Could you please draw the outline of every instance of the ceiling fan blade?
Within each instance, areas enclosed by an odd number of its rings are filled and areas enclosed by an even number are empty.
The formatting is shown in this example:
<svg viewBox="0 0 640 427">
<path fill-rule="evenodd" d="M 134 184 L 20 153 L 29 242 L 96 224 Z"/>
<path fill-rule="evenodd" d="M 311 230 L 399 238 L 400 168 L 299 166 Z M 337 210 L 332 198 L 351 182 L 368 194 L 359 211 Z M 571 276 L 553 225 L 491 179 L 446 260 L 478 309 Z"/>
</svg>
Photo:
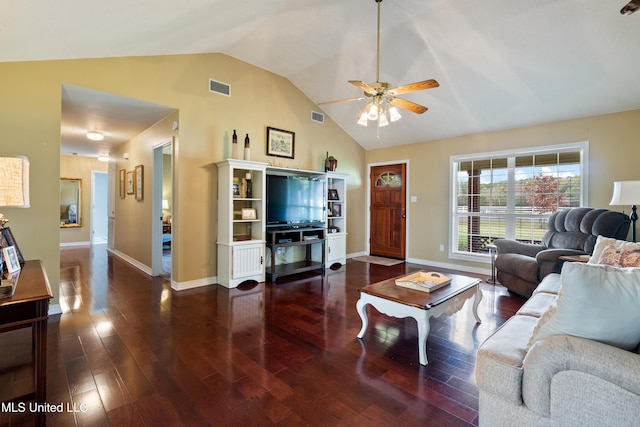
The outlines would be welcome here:
<svg viewBox="0 0 640 427">
<path fill-rule="evenodd" d="M 376 93 L 376 90 L 368 84 L 364 82 L 360 81 L 349 80 L 349 84 L 350 83 L 364 91 L 365 93 L 373 95 Z"/>
<path fill-rule="evenodd" d="M 404 99 L 398 98 L 390 98 L 388 102 L 391 104 L 399 107 L 413 112 L 417 114 L 422 114 L 428 110 L 428 108 L 410 101 Z"/>
<path fill-rule="evenodd" d="M 433 79 L 422 81 L 409 84 L 390 89 L 387 92 L 391 95 L 397 95 L 428 89 L 439 87 L 439 83 Z"/>
<path fill-rule="evenodd" d="M 319 105 L 323 105 L 339 103 L 345 102 L 356 101 L 364 99 L 364 97 L 356 97 L 354 98 L 350 98 L 338 100 L 323 102 L 316 104 Z"/>
</svg>

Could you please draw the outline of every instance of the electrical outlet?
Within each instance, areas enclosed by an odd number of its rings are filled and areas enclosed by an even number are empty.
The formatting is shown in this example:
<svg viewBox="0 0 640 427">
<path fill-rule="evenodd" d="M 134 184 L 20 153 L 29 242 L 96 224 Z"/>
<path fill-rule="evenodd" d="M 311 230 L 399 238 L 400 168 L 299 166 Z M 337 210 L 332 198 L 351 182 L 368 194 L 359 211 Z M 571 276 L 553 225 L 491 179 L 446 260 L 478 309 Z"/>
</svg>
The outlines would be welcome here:
<svg viewBox="0 0 640 427">
<path fill-rule="evenodd" d="M 442 252 L 444 252 L 445 248 L 444 250 L 444 246 L 442 243 L 439 247 L 439 250 Z"/>
</svg>

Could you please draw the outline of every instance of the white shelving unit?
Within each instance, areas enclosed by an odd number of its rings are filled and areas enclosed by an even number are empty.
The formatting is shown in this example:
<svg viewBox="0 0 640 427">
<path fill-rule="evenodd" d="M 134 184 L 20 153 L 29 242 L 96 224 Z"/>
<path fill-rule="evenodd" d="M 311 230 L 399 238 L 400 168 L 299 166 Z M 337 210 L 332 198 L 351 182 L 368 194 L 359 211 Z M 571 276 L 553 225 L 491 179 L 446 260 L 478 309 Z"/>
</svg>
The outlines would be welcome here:
<svg viewBox="0 0 640 427">
<path fill-rule="evenodd" d="M 346 261 L 347 215 L 347 176 L 349 175 L 335 172 L 326 172 L 328 194 L 327 197 L 327 233 L 325 251 L 326 266 L 329 268 L 337 263 L 345 265 Z"/>
<path fill-rule="evenodd" d="M 266 178 L 265 180 L 266 163 L 227 159 L 217 163 L 218 171 L 218 239 L 217 243 L 218 261 L 217 271 L 219 284 L 229 288 L 234 288 L 246 281 L 264 282 L 265 278 L 264 258 L 265 250 Z M 250 194 L 247 194 L 247 187 L 250 187 Z M 251 185 L 246 185 L 249 180 Z"/>
</svg>

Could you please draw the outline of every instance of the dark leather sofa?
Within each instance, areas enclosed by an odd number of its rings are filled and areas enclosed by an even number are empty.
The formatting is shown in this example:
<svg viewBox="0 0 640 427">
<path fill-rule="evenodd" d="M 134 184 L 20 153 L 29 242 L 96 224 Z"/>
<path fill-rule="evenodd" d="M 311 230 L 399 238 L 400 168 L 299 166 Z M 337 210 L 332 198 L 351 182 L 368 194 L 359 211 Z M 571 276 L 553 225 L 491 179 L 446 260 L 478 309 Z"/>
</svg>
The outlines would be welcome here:
<svg viewBox="0 0 640 427">
<path fill-rule="evenodd" d="M 533 292 L 543 278 L 551 272 L 560 273 L 563 262 L 557 258 L 566 255 L 573 255 L 592 254 L 598 235 L 622 240 L 626 239 L 630 225 L 630 220 L 628 216 L 622 213 L 604 209 L 582 208 L 575 208 L 555 212 L 549 217 L 548 230 L 542 240 L 542 245 L 530 244 L 504 239 L 498 239 L 493 242 L 498 248 L 495 264 L 498 281 L 509 290 L 526 298 L 530 297 Z"/>
</svg>

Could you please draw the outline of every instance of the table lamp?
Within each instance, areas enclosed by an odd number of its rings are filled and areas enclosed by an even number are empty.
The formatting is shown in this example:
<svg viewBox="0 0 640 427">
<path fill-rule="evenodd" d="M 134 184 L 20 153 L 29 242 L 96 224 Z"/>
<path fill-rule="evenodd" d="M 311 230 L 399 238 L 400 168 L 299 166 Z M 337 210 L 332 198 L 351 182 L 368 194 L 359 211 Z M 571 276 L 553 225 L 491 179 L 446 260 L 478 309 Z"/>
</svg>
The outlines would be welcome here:
<svg viewBox="0 0 640 427">
<path fill-rule="evenodd" d="M 612 198 L 609 204 L 616 206 L 622 206 L 631 205 L 631 213 L 629 217 L 632 222 L 632 236 L 633 242 L 636 242 L 636 223 L 638 217 L 635 205 L 640 204 L 640 181 L 619 181 L 614 183 L 614 189 Z"/>
</svg>

